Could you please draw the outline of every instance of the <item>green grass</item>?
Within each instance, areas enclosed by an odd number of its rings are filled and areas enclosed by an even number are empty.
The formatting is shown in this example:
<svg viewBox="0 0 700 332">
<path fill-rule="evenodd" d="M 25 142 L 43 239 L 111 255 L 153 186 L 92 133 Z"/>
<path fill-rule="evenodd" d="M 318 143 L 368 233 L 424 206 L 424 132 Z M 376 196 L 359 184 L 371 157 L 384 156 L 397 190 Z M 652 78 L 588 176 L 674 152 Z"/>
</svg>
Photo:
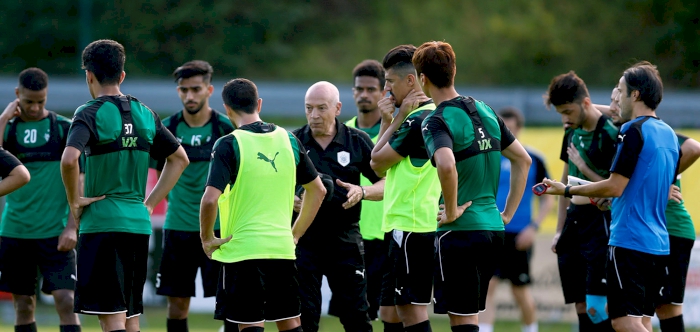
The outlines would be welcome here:
<svg viewBox="0 0 700 332">
<path fill-rule="evenodd" d="M 166 309 L 161 307 L 148 307 L 140 318 L 141 330 L 145 332 L 166 332 Z M 189 318 L 190 331 L 197 332 L 218 332 L 222 322 L 212 319 L 213 314 L 191 314 Z M 58 319 L 52 306 L 40 305 L 37 310 L 37 322 L 39 331 L 57 331 Z M 14 332 L 13 325 L 14 314 L 11 302 L 0 302 L 0 332 Z M 578 331 L 577 327 L 569 323 L 559 323 L 541 322 L 539 332 L 571 332 Z M 324 316 L 321 320 L 321 327 L 319 332 L 342 332 L 343 329 L 337 318 Z M 80 318 L 83 326 L 83 332 L 100 332 L 99 322 L 95 316 L 82 315 Z M 509 321 L 498 321 L 495 327 L 496 332 L 521 332 L 519 322 Z M 439 332 L 443 331 L 450 332 L 449 322 L 445 316 L 433 316 L 431 320 L 433 331 Z M 375 331 L 383 331 L 381 322 L 375 321 L 373 325 Z M 278 331 L 273 323 L 265 325 L 267 331 Z M 700 329 L 685 329 L 689 332 L 700 332 Z"/>
</svg>

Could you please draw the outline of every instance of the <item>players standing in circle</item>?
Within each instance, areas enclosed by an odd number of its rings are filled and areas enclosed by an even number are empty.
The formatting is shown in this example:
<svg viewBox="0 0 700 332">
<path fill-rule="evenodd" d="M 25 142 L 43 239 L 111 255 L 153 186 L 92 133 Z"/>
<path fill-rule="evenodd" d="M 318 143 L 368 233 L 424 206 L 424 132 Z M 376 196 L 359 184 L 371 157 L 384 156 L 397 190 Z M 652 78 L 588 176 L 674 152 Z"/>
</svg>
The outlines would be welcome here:
<svg viewBox="0 0 700 332">
<path fill-rule="evenodd" d="M 173 187 L 188 163 L 187 157 L 177 140 L 162 124 L 157 114 L 133 97 L 121 93 L 120 86 L 125 76 L 124 68 L 125 54 L 123 45 L 111 40 L 98 40 L 88 45 L 82 53 L 82 64 L 89 90 L 94 99 L 76 110 L 61 163 L 61 171 L 71 211 L 79 226 L 79 238 L 77 248 L 77 264 L 78 268 L 74 310 L 79 313 L 98 315 L 103 331 L 140 331 L 138 317 L 143 311 L 142 295 L 147 273 L 149 238 L 151 232 L 150 215 L 155 205 L 163 199 Z M 155 160 L 166 159 L 161 175 L 151 194 L 146 198 L 145 193 L 150 155 Z M 84 151 L 86 157 L 85 168 L 85 198 L 79 194 L 78 160 Z"/>
<path fill-rule="evenodd" d="M 662 296 L 656 306 L 656 314 L 659 318 L 661 330 L 665 332 L 670 331 L 684 331 L 684 324 L 682 312 L 686 283 L 686 279 L 690 262 L 690 257 L 696 236 L 693 222 L 683 202 L 677 202 L 669 199 L 665 213 L 667 230 L 669 234 L 670 252 L 666 265 L 667 275 L 662 291 Z M 678 173 L 674 184 L 680 191 L 681 183 L 681 174 L 693 164 L 700 156 L 700 143 L 686 136 L 676 133 L 680 145 L 681 155 Z M 620 116 L 620 111 L 618 103 L 619 97 L 619 88 L 615 87 L 611 95 L 611 103 L 609 107 L 598 105 L 600 110 L 604 112 L 608 111 L 616 125 L 620 126 L 624 124 Z"/>
<path fill-rule="evenodd" d="M 536 306 L 529 286 L 531 282 L 530 265 L 535 238 L 541 224 L 554 205 L 554 199 L 550 196 L 540 196 L 538 200 L 538 207 L 537 216 L 533 215 L 532 207 L 535 197 L 530 190 L 525 189 L 522 202 L 508 225 L 505 226 L 505 243 L 502 259 L 498 260 L 498 264 L 494 277 L 490 282 L 486 305 L 487 309 L 480 317 L 480 332 L 492 332 L 495 318 L 495 307 L 494 298 L 496 289 L 501 279 L 510 281 L 512 294 L 521 311 L 522 332 L 538 332 L 538 326 L 536 312 Z M 529 170 L 526 188 L 530 188 L 545 178 L 549 177 L 543 157 L 532 149 L 525 148 L 533 162 Z M 497 112 L 503 121 L 516 138 L 524 126 L 525 120 L 519 109 L 508 107 Z M 510 181 L 511 164 L 507 158 L 501 157 L 501 173 L 497 198 L 497 205 L 501 210 L 505 207 Z"/>
<path fill-rule="evenodd" d="M 9 104 L 0 117 L 0 131 L 3 135 L 2 147 L 17 157 L 29 171 L 32 179 L 29 184 L 7 196 L 7 200 L 0 225 L 0 290 L 12 293 L 16 314 L 15 331 L 36 331 L 35 317 L 37 272 L 37 267 L 43 276 L 42 292 L 53 296 L 56 309 L 60 319 L 60 331 L 80 331 L 79 317 L 73 311 L 76 268 L 75 247 L 77 239 L 77 228 L 73 218 L 69 214 L 69 206 L 60 176 L 60 161 L 71 124 L 71 120 L 45 109 L 48 86 L 48 75 L 40 68 L 27 68 L 19 74 L 19 85 L 15 90 L 18 99 Z"/>
<path fill-rule="evenodd" d="M 305 98 L 306 115 L 308 124 L 293 132 L 305 147 L 314 165 L 319 172 L 331 177 L 335 183 L 332 197 L 323 203 L 313 224 L 296 248 L 302 309 L 302 324 L 305 332 L 317 332 L 321 311 L 321 293 L 322 277 L 326 275 L 331 290 L 337 299 L 339 318 L 346 331 L 371 331 L 372 327 L 368 314 L 368 303 L 366 293 L 366 271 L 364 261 L 364 247 L 358 224 L 362 200 L 379 200 L 383 199 L 384 179 L 378 177 L 370 166 L 371 152 L 374 145 L 367 134 L 337 121 L 341 108 L 338 88 L 328 82 L 317 82 L 308 89 Z M 360 186 L 360 174 L 375 183 L 370 186 Z"/>
<path fill-rule="evenodd" d="M 580 331 L 610 331 L 611 327 L 605 310 L 607 289 L 610 279 L 606 277 L 606 250 L 609 237 L 610 213 L 601 211 L 593 204 L 579 205 L 571 204 L 568 198 L 559 198 L 559 205 L 557 231 L 552 241 L 552 251 L 557 253 L 560 277 L 566 304 L 575 303 Z M 610 168 L 615 152 L 615 142 L 618 130 L 610 118 L 597 110 L 591 102 L 585 82 L 572 71 L 555 77 L 548 88 L 546 105 L 553 105 L 561 116 L 565 129 L 560 158 L 565 163 L 562 178 L 563 183 L 568 183 L 568 175 L 594 182 L 609 178 Z"/>
<path fill-rule="evenodd" d="M 502 251 L 504 240 L 504 227 L 513 217 L 524 192 L 531 160 L 526 151 L 491 108 L 481 101 L 459 95 L 454 88 L 455 64 L 455 55 L 450 44 L 442 42 L 426 42 L 417 49 L 413 57 L 413 63 L 425 94 L 433 99 L 438 106 L 423 122 L 422 131 L 429 157 L 436 166 L 442 188 L 441 209 L 438 216 L 437 243 L 437 266 L 434 278 L 435 298 L 435 313 L 449 315 L 452 332 L 478 331 L 478 313 L 484 310 L 489 282 L 494 272 L 495 261 Z M 496 201 L 502 154 L 511 161 L 511 184 L 504 212 L 499 212 Z M 476 171 L 482 176 L 473 176 Z"/>
<path fill-rule="evenodd" d="M 169 332 L 184 332 L 189 330 L 187 320 L 191 296 L 195 296 L 195 282 L 197 271 L 201 269 L 204 297 L 215 296 L 220 266 L 219 262 L 208 259 L 201 249 L 202 245 L 199 234 L 199 211 L 201 199 L 204 192 L 212 149 L 217 139 L 234 130 L 229 118 L 209 107 L 209 99 L 214 89 L 211 81 L 213 70 L 209 63 L 199 60 L 185 63 L 174 71 L 173 75 L 178 85 L 177 90 L 184 107 L 181 111 L 163 120 L 163 124 L 179 141 L 187 154 L 190 163 L 168 196 L 168 210 L 165 217 L 163 242 L 164 246 L 159 272 L 157 276 L 156 294 L 168 296 L 168 313 L 167 328 Z M 159 160 L 155 168 L 160 172 L 166 160 Z M 219 229 L 218 216 L 214 227 L 217 237 Z"/>
<path fill-rule="evenodd" d="M 377 320 L 379 311 L 382 276 L 381 269 L 386 259 L 386 245 L 381 227 L 383 216 L 383 201 L 364 201 L 362 207 L 359 224 L 364 245 L 367 286 L 367 297 L 369 304 L 368 314 L 371 320 Z M 382 90 L 385 82 L 384 69 L 377 60 L 364 60 L 353 69 L 353 95 L 358 111 L 356 116 L 345 122 L 348 127 L 359 129 L 367 133 L 375 144 L 379 138 L 379 132 L 381 116 L 377 103 L 382 97 Z M 329 314 L 336 316 L 340 315 L 336 310 L 342 305 L 336 302 L 337 298 L 332 297 L 329 304 Z M 372 184 L 365 176 L 360 177 L 360 186 L 368 186 Z"/>
<path fill-rule="evenodd" d="M 216 318 L 225 321 L 225 331 L 263 332 L 264 321 L 275 321 L 280 331 L 301 331 L 299 288 L 295 263 L 295 245 L 311 224 L 324 198 L 326 191 L 308 155 L 298 139 L 281 127 L 262 121 L 259 116 L 262 104 L 254 83 L 246 79 L 234 79 L 223 86 L 222 95 L 227 114 L 237 129 L 215 142 L 206 189 L 201 201 L 200 217 L 202 246 L 207 256 L 222 263 L 217 299 Z M 306 191 L 298 218 L 291 229 L 289 225 L 293 211 L 295 183 L 301 184 Z M 220 213 L 222 239 L 214 236 L 214 226 L 218 209 Z"/>
<path fill-rule="evenodd" d="M 382 309 L 380 313 L 386 332 L 399 331 L 431 331 L 427 307 L 431 303 L 432 297 L 436 223 L 440 186 L 435 167 L 429 162 L 421 132 L 421 123 L 435 108 L 435 104 L 422 92 L 412 60 L 416 48 L 412 45 L 399 45 L 385 55 L 382 65 L 386 71 L 386 90 L 388 94 L 379 102 L 382 118 L 379 143 L 373 149 L 371 165 L 377 174 L 386 177 L 384 197 L 385 207 L 382 228 L 387 234 L 389 256 L 382 285 Z M 393 117 L 395 107 L 400 107 L 397 117 Z"/>
<path fill-rule="evenodd" d="M 670 248 L 665 212 L 670 190 L 679 168 L 680 149 L 676 135 L 669 126 L 657 118 L 655 111 L 662 99 L 663 87 L 657 68 L 647 62 L 641 62 L 625 70 L 618 84 L 620 90 L 619 101 L 621 118 L 625 123 L 620 130 L 616 154 L 612 165 L 610 178 L 596 183 L 572 187 L 559 182 L 548 180 L 543 181 L 550 186 L 545 193 L 571 197 L 575 195 L 590 197 L 613 197 L 611 234 L 607 256 L 608 308 L 615 331 L 652 331 L 651 319 L 659 302 L 658 295 L 663 287 Z"/>
</svg>

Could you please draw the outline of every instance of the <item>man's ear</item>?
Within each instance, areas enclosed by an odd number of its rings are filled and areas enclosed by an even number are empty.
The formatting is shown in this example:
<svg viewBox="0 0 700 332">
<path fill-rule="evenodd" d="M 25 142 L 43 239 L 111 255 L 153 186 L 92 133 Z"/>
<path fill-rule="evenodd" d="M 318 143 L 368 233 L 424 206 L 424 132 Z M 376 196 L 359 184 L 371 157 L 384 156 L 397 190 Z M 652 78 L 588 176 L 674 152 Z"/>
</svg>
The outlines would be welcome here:
<svg viewBox="0 0 700 332">
<path fill-rule="evenodd" d="M 341 114 L 342 103 L 339 101 L 338 100 L 336 108 L 337 107 L 336 113 L 335 115 L 337 116 Z"/>
<path fill-rule="evenodd" d="M 262 98 L 258 98 L 257 113 L 260 113 L 261 111 L 262 104 L 263 100 Z"/>
</svg>

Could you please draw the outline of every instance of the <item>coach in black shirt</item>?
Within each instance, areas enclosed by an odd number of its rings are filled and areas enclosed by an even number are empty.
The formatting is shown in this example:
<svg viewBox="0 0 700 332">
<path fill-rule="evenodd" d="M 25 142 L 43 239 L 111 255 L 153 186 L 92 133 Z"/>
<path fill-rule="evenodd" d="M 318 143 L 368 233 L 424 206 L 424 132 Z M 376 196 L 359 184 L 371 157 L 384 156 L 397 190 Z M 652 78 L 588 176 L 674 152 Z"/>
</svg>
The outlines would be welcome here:
<svg viewBox="0 0 700 332">
<path fill-rule="evenodd" d="M 359 228 L 361 200 L 383 200 L 384 180 L 378 177 L 370 167 L 371 153 L 374 144 L 366 133 L 346 126 L 336 120 L 341 108 L 338 89 L 329 82 L 318 82 L 308 89 L 305 99 L 306 115 L 308 124 L 293 132 L 304 146 L 317 171 L 333 178 L 335 185 L 332 196 L 323 203 L 314 221 L 297 245 L 297 260 L 302 308 L 301 322 L 304 332 L 317 332 L 321 308 L 321 288 L 323 274 L 327 277 L 332 292 L 342 305 L 340 319 L 346 331 L 373 331 L 368 314 L 363 243 Z M 360 187 L 360 173 L 369 179 L 374 185 Z"/>
</svg>

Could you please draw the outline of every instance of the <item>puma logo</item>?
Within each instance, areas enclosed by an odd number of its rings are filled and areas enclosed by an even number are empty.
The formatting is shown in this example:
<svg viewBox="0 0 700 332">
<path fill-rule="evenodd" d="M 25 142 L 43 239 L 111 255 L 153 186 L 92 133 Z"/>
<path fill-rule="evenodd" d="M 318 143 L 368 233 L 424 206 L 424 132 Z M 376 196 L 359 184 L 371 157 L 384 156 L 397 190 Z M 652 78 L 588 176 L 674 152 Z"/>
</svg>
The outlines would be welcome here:
<svg viewBox="0 0 700 332">
<path fill-rule="evenodd" d="M 406 124 L 407 122 L 410 127 L 412 124 L 415 120 L 416 119 L 412 120 L 406 120 Z"/>
<path fill-rule="evenodd" d="M 402 295 L 401 292 L 403 290 L 396 288 L 395 287 L 395 291 L 398 295 Z"/>
<path fill-rule="evenodd" d="M 272 160 L 271 160 L 265 156 L 265 155 L 260 152 L 258 152 L 258 159 L 262 160 L 266 162 L 269 162 L 276 172 L 277 172 L 277 170 L 275 164 L 275 160 L 279 152 L 276 153 Z"/>
<path fill-rule="evenodd" d="M 364 279 L 365 270 L 359 271 L 361 270 L 356 270 L 355 273 L 357 275 L 359 275 L 363 277 Z"/>
<path fill-rule="evenodd" d="M 626 135 L 626 134 L 624 135 L 618 135 L 618 140 L 619 138 L 620 142 L 623 142 L 624 138 Z"/>
<path fill-rule="evenodd" d="M 428 131 L 427 125 L 426 127 L 424 127 L 423 126 L 422 131 Z"/>
</svg>

